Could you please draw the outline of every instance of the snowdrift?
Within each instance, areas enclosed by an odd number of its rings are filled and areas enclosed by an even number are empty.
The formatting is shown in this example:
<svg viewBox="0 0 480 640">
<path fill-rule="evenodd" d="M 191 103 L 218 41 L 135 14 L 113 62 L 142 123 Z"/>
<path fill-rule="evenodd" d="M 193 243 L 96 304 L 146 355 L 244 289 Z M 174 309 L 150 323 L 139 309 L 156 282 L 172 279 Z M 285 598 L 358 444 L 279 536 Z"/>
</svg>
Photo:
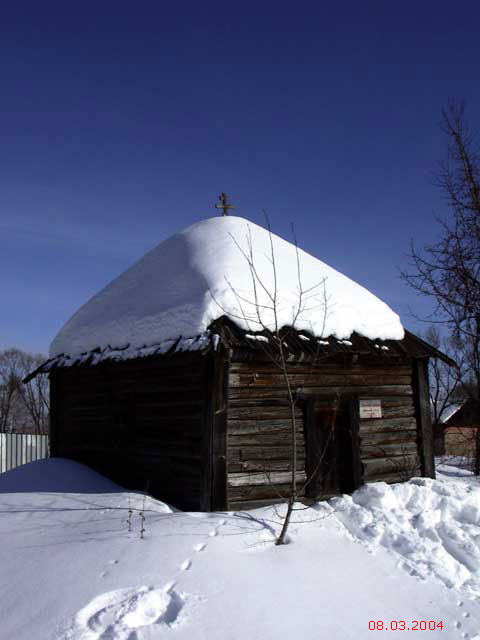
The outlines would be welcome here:
<svg viewBox="0 0 480 640">
<path fill-rule="evenodd" d="M 334 509 L 335 515 L 354 539 L 365 545 L 372 551 L 381 546 L 393 553 L 399 558 L 399 566 L 410 574 L 423 579 L 434 577 L 450 588 L 461 590 L 470 595 L 480 597 L 480 486 L 423 478 L 415 478 L 406 483 L 391 485 L 380 483 L 367 484 L 352 495 L 331 499 L 330 506 Z"/>
<path fill-rule="evenodd" d="M 0 475 L 0 493 L 21 492 L 55 492 L 78 493 L 106 493 L 123 491 L 120 487 L 102 475 L 91 469 L 74 461 L 60 458 L 54 458 L 32 462 L 18 467 Z"/>
</svg>

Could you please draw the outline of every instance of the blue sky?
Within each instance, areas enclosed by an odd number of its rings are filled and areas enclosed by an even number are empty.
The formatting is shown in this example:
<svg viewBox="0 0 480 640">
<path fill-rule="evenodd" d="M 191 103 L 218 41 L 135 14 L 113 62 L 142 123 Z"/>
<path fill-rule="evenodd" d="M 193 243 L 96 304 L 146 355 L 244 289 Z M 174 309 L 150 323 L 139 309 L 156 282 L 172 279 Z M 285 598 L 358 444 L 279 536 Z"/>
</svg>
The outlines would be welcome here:
<svg viewBox="0 0 480 640">
<path fill-rule="evenodd" d="M 446 142 L 438 126 L 441 110 L 451 98 L 465 98 L 470 124 L 480 127 L 479 42 L 480 6 L 476 3 L 403 2 L 243 3 L 238 9 L 231 3 L 179 3 L 173 12 L 157 2 L 105 3 L 23 3 L 21 9 L 1 5 L 0 14 L 0 297 L 0 348 L 13 346 L 45 353 L 54 334 L 79 306 L 144 253 L 177 230 L 216 213 L 213 206 L 221 190 L 231 195 L 238 214 L 262 224 L 262 208 L 268 211 L 274 232 L 288 238 L 293 221 L 300 246 L 370 289 L 399 312 L 406 327 L 418 328 L 408 309 L 426 313 L 430 308 L 400 281 L 398 271 L 405 263 L 411 237 L 419 245 L 434 240 L 439 231 L 434 215 L 448 214 L 434 181 L 437 164 L 444 154 Z"/>
</svg>

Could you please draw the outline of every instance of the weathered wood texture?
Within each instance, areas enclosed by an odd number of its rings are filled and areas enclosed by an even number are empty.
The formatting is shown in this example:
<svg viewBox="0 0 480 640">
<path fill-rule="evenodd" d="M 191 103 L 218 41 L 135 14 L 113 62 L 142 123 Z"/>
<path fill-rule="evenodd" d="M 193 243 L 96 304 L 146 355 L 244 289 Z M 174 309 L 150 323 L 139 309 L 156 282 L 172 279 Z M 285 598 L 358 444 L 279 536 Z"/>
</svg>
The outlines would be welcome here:
<svg viewBox="0 0 480 640">
<path fill-rule="evenodd" d="M 53 455 L 71 458 L 88 465 L 128 488 L 143 490 L 148 485 L 148 492 L 181 508 L 201 509 L 202 483 L 202 471 L 205 461 L 202 455 L 204 434 L 202 427 L 204 412 L 206 358 L 198 354 L 180 354 L 173 360 L 169 358 L 157 359 L 155 366 L 150 360 L 104 364 L 89 368 L 76 368 L 57 370 L 52 375 L 52 399 L 55 403 L 54 419 L 52 426 L 54 437 Z"/>
<path fill-rule="evenodd" d="M 227 424 L 229 363 L 228 352 L 221 348 L 219 352 L 212 354 L 212 365 L 208 375 L 212 377 L 212 392 L 210 397 L 205 400 L 211 404 L 211 423 L 206 424 L 206 430 L 210 431 L 212 444 L 211 475 L 211 510 L 226 510 L 228 501 L 227 492 Z"/>
<path fill-rule="evenodd" d="M 428 358 L 415 360 L 413 384 L 415 392 L 415 407 L 421 445 L 421 463 L 422 475 L 435 479 L 434 448 L 434 441 L 430 405 L 429 385 L 428 376 Z"/>
<path fill-rule="evenodd" d="M 312 396 L 307 402 L 305 409 L 305 426 L 307 471 L 309 482 L 306 489 L 307 497 L 313 498 L 325 492 L 338 492 L 340 488 L 338 428 L 337 428 L 339 407 L 335 396 Z"/>
<path fill-rule="evenodd" d="M 236 388 L 232 386 L 232 374 L 229 378 L 229 402 L 227 435 L 227 460 L 229 509 L 249 508 L 253 505 L 280 502 L 282 496 L 288 495 L 291 478 L 291 453 L 292 449 L 291 412 L 287 399 L 249 401 L 243 402 L 231 398 Z M 295 411 L 298 452 L 296 480 L 299 490 L 305 482 L 305 452 L 303 419 L 302 410 L 298 406 Z"/>
<path fill-rule="evenodd" d="M 350 447 L 351 451 L 338 461 L 339 471 L 344 477 L 338 481 L 357 486 L 363 481 L 400 481 L 419 474 L 419 463 L 417 424 L 413 395 L 411 363 L 407 362 L 379 368 L 354 365 L 328 364 L 322 363 L 317 367 L 307 364 L 296 363 L 288 369 L 293 388 L 300 390 L 302 398 L 336 396 L 344 408 L 337 414 L 344 433 L 343 449 Z M 288 473 L 291 469 L 291 429 L 290 412 L 281 371 L 270 363 L 248 362 L 232 362 L 230 367 L 227 459 L 229 508 L 249 508 L 254 505 L 277 501 L 289 492 Z M 297 442 L 298 446 L 297 487 L 301 488 L 308 473 L 305 434 L 308 427 L 305 423 L 307 401 L 300 401 L 296 409 Z M 358 413 L 348 399 L 353 397 L 358 410 L 358 398 L 379 398 L 382 402 L 382 419 L 359 420 Z"/>
<path fill-rule="evenodd" d="M 142 490 L 148 484 L 151 493 L 181 508 L 202 509 L 246 508 L 279 501 L 290 492 L 292 439 L 290 408 L 281 371 L 270 362 L 230 362 L 228 352 L 220 350 L 206 355 L 186 354 L 126 362 L 104 363 L 96 366 L 59 369 L 52 373 L 52 455 L 71 457 L 92 467 L 126 486 Z M 290 381 L 299 398 L 295 410 L 297 450 L 297 495 L 306 499 L 305 484 L 315 466 L 308 457 L 308 398 L 330 398 L 338 402 L 335 426 L 335 449 L 330 456 L 338 467 L 330 483 L 320 482 L 310 499 L 321 498 L 339 491 L 351 491 L 362 481 L 399 481 L 420 473 L 428 474 L 429 455 L 418 448 L 428 441 L 428 415 L 418 397 L 426 391 L 421 368 L 414 368 L 411 360 L 386 364 L 353 364 L 351 359 L 318 363 L 290 363 L 289 368 Z M 379 398 L 382 402 L 382 419 L 359 420 L 358 398 Z"/>
</svg>

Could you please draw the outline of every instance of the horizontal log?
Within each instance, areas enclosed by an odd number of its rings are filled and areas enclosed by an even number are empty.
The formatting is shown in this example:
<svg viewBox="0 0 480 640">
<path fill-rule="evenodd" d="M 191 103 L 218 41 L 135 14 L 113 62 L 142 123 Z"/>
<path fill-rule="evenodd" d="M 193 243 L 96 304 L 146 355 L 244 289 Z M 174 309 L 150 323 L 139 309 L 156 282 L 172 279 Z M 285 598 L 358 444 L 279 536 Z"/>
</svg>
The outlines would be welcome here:
<svg viewBox="0 0 480 640">
<path fill-rule="evenodd" d="M 374 459 L 363 462 L 364 468 L 364 472 L 363 476 L 365 480 L 369 479 L 374 476 L 380 474 L 389 474 L 396 473 L 400 474 L 404 473 L 407 474 L 418 467 L 418 455 L 405 455 L 405 456 L 382 458 Z"/>
<path fill-rule="evenodd" d="M 201 480 L 201 473 L 164 465 L 145 464 L 141 462 L 133 463 L 128 462 L 128 473 L 136 472 L 159 483 L 161 482 L 168 486 L 171 482 L 172 474 L 176 474 L 178 477 L 174 482 L 190 482 L 199 485 Z"/>
<path fill-rule="evenodd" d="M 415 416 L 407 416 L 409 417 L 395 418 L 387 418 L 367 420 L 359 420 L 359 430 L 360 436 L 370 434 L 392 432 L 407 430 L 416 430 L 417 426 Z"/>
<path fill-rule="evenodd" d="M 157 420 L 160 419 L 162 422 L 166 420 L 188 418 L 186 419 L 199 418 L 202 414 L 202 406 L 197 403 L 195 404 L 189 404 L 172 406 L 138 405 L 132 407 L 132 410 L 136 418 L 153 418 Z"/>
<path fill-rule="evenodd" d="M 202 454 L 201 447 L 197 441 L 187 439 L 179 445 L 179 442 L 163 441 L 153 442 L 146 438 L 131 438 L 125 440 L 122 444 L 120 450 L 125 451 L 127 456 L 130 455 L 130 451 L 137 451 L 142 453 L 146 457 L 151 456 L 160 459 L 198 460 Z"/>
<path fill-rule="evenodd" d="M 409 430 L 407 431 L 399 431 L 382 433 L 362 434 L 360 440 L 360 446 L 363 447 L 382 444 L 388 444 L 410 442 L 417 442 L 417 430 Z"/>
<path fill-rule="evenodd" d="M 290 484 L 284 484 L 280 485 L 275 485 L 275 488 L 269 485 L 255 485 L 236 487 L 228 487 L 228 495 L 229 501 L 246 500 L 260 500 L 279 499 L 279 494 L 283 497 L 286 497 L 290 494 L 291 488 Z M 299 492 L 299 496 L 301 495 L 300 491 L 302 487 L 302 483 L 296 487 Z"/>
<path fill-rule="evenodd" d="M 237 418 L 253 416 L 253 411 L 258 412 L 259 417 L 264 411 L 266 416 L 270 414 L 272 418 L 277 417 L 277 412 L 282 415 L 289 415 L 290 404 L 287 398 L 252 398 L 229 399 L 229 417 Z M 386 396 L 382 395 L 381 399 L 382 405 L 382 411 L 385 417 L 403 417 L 403 412 L 413 412 L 405 415 L 414 415 L 414 406 L 412 396 Z M 302 414 L 302 409 L 300 403 L 296 403 L 295 411 L 298 415 Z M 325 395 L 329 395 L 328 388 Z"/>
<path fill-rule="evenodd" d="M 411 385 L 411 375 L 400 375 L 396 372 L 390 375 L 373 373 L 365 375 L 346 373 L 333 375 L 318 372 L 314 374 L 292 373 L 288 374 L 290 384 L 294 387 L 313 386 L 331 387 L 332 386 L 375 386 L 384 384 Z M 285 387 L 285 381 L 281 373 L 274 374 L 254 373 L 248 374 L 238 374 L 230 373 L 229 378 L 230 387 L 267 387 L 271 388 L 280 387 Z"/>
<path fill-rule="evenodd" d="M 84 435 L 71 434 L 63 435 L 58 439 L 59 443 L 83 448 L 85 446 L 89 448 L 105 451 L 108 456 L 109 451 L 112 455 L 117 452 L 123 452 L 126 456 L 131 455 L 134 450 L 141 451 L 143 455 L 161 458 L 169 456 L 194 458 L 198 456 L 201 447 L 201 443 L 200 439 L 185 437 L 181 440 L 178 438 L 174 440 L 167 439 L 163 440 L 137 437 L 133 438 L 126 436 L 124 438 L 110 437 L 106 434 L 87 433 L 88 437 Z"/>
<path fill-rule="evenodd" d="M 378 482 L 395 483 L 404 482 L 409 479 L 415 477 L 421 477 L 421 468 L 419 464 L 416 468 L 412 469 L 405 470 L 400 472 L 377 474 L 373 475 L 368 479 L 368 483 Z"/>
<path fill-rule="evenodd" d="M 194 457 L 201 448 L 201 438 L 190 434 L 183 434 L 176 437 L 162 439 L 149 437 L 145 435 L 136 434 L 135 437 L 126 437 L 122 442 L 121 446 L 125 448 L 130 448 L 135 447 L 144 451 L 151 451 L 155 453 L 177 457 L 189 456 Z"/>
<path fill-rule="evenodd" d="M 251 510 L 268 506 L 285 503 L 285 500 L 277 498 L 263 499 L 265 500 L 244 500 L 228 501 L 228 511 L 234 511 Z M 273 542 L 273 536 L 272 539 Z"/>
<path fill-rule="evenodd" d="M 134 415 L 133 421 L 137 428 L 144 429 L 158 430 L 177 429 L 181 427 L 191 431 L 195 430 L 200 431 L 201 427 L 201 415 L 185 416 L 164 416 L 160 413 L 157 415 Z"/>
<path fill-rule="evenodd" d="M 83 440 L 76 442 L 67 439 L 63 439 L 57 444 L 65 449 L 70 448 L 80 451 L 96 451 L 100 454 L 108 459 L 108 456 L 128 458 L 134 455 L 142 455 L 146 461 L 150 458 L 156 459 L 160 462 L 173 458 L 180 458 L 186 460 L 200 460 L 201 454 L 199 446 L 183 445 L 180 450 L 178 446 L 168 443 L 163 446 L 156 449 L 137 442 L 124 442 L 119 448 L 116 444 L 109 441 L 105 442 L 96 442 Z"/>
<path fill-rule="evenodd" d="M 409 407 L 414 407 L 413 400 L 413 396 L 403 396 L 395 395 L 391 396 L 382 394 L 381 398 L 379 398 L 370 394 L 366 394 L 361 396 L 362 399 L 367 398 L 372 398 L 381 399 L 382 409 L 394 408 Z"/>
<path fill-rule="evenodd" d="M 80 434 L 109 431 L 113 428 L 113 420 L 111 416 L 107 417 L 100 416 L 97 420 L 91 417 L 81 417 L 71 416 L 66 412 L 58 415 L 59 423 L 62 425 L 58 435 L 61 437 L 67 436 L 70 434 Z"/>
<path fill-rule="evenodd" d="M 128 454 L 128 460 L 135 464 L 156 465 L 158 473 L 162 473 L 165 468 L 183 469 L 190 474 L 196 474 L 201 472 L 201 466 L 200 455 L 195 458 L 193 456 L 183 457 L 178 457 L 163 455 L 149 455 L 140 451 L 134 452 Z"/>
<path fill-rule="evenodd" d="M 263 485 L 274 485 L 287 483 L 291 482 L 291 472 L 277 472 L 249 473 L 241 472 L 239 473 L 228 473 L 228 478 L 227 482 L 229 487 L 235 487 Z M 295 475 L 297 484 L 306 481 L 306 476 L 305 471 L 298 471 Z"/>
<path fill-rule="evenodd" d="M 234 462 L 228 459 L 228 473 L 243 472 L 249 471 L 254 472 L 258 472 L 287 471 L 291 471 L 291 460 L 275 460 L 263 461 L 265 460 Z M 297 471 L 305 471 L 305 459 L 297 459 Z"/>
<path fill-rule="evenodd" d="M 267 398 L 241 399 L 230 399 L 229 404 L 229 411 L 235 408 L 244 409 L 252 407 L 256 408 L 275 409 L 289 408 L 290 403 L 287 397 L 281 397 L 275 398 L 265 397 Z"/>
<path fill-rule="evenodd" d="M 164 489 L 167 479 L 164 480 L 155 478 L 155 482 L 159 488 L 159 489 L 165 497 L 169 496 L 170 500 L 174 502 L 179 498 L 181 499 L 186 497 L 190 500 L 195 496 L 199 496 L 201 487 L 200 481 L 187 478 L 183 478 L 179 479 L 178 484 L 176 481 L 175 486 L 169 486 Z"/>
<path fill-rule="evenodd" d="M 387 420 L 393 418 L 410 418 L 415 416 L 415 409 L 412 401 L 402 406 L 386 406 L 382 398 L 382 419 Z"/>
<path fill-rule="evenodd" d="M 160 464 L 162 460 L 167 460 L 171 458 L 195 460 L 201 458 L 201 445 L 197 443 L 182 442 L 181 444 L 166 442 L 156 446 L 148 442 L 139 444 L 137 443 L 127 443 L 122 447 L 121 451 L 136 448 L 138 451 L 142 451 L 145 457 L 148 457 L 148 452 L 154 450 L 154 451 L 151 455 L 156 457 Z M 104 450 L 108 451 L 108 445 L 106 445 Z"/>
<path fill-rule="evenodd" d="M 202 389 L 194 388 L 185 388 L 183 392 L 175 394 L 171 392 L 157 391 L 148 393 L 143 390 L 134 394 L 135 404 L 141 406 L 172 406 L 196 404 L 202 405 L 204 400 L 204 392 Z"/>
<path fill-rule="evenodd" d="M 111 405 L 111 400 L 108 393 L 99 394 L 97 393 L 92 393 L 72 394 L 68 393 L 59 400 L 59 404 L 62 404 L 70 409 L 86 409 L 90 408 L 94 409 L 99 408 L 109 408 Z"/>
<path fill-rule="evenodd" d="M 311 374 L 326 373 L 336 375 L 354 374 L 367 375 L 371 374 L 388 375 L 393 375 L 397 373 L 400 375 L 412 375 L 412 366 L 395 365 L 389 366 L 375 364 L 371 366 L 359 365 L 352 365 L 343 367 L 323 361 L 314 366 L 309 363 L 294 362 L 287 365 L 288 373 Z M 263 364 L 255 362 L 231 362 L 230 367 L 230 373 L 243 374 L 260 373 L 265 375 L 272 374 L 278 374 L 281 370 L 270 363 Z"/>
<path fill-rule="evenodd" d="M 383 395 L 388 396 L 411 396 L 413 392 L 411 385 L 385 385 L 381 386 L 359 386 L 317 387 L 309 386 L 302 389 L 304 396 L 320 394 L 353 394 L 364 395 L 368 397 L 377 397 L 381 399 Z M 230 387 L 229 392 L 229 398 L 234 400 L 241 399 L 282 398 L 286 398 L 286 392 L 284 388 L 242 387 Z"/>
<path fill-rule="evenodd" d="M 228 436 L 235 435 L 263 434 L 268 433 L 292 433 L 292 424 L 291 420 L 268 420 L 257 421 L 253 419 L 252 420 L 232 421 L 228 420 Z M 303 433 L 303 422 L 300 418 L 295 420 L 295 431 Z"/>
<path fill-rule="evenodd" d="M 291 446 L 286 446 L 281 447 L 277 446 L 268 447 L 266 446 L 233 446 L 229 443 L 228 450 L 228 460 L 232 462 L 252 461 L 291 460 Z M 305 447 L 297 447 L 297 460 L 305 460 Z"/>
<path fill-rule="evenodd" d="M 228 415 L 229 421 L 233 420 L 248 419 L 260 420 L 283 419 L 288 419 L 290 416 L 290 406 L 278 407 L 261 407 L 255 406 L 233 406 L 229 406 Z M 294 410 L 296 417 L 301 418 L 303 414 L 301 409 L 298 405 Z"/>
<path fill-rule="evenodd" d="M 74 366 L 58 370 L 60 383 L 67 383 L 74 379 L 78 380 L 89 376 L 93 379 L 101 379 L 107 376 L 111 377 L 115 376 L 119 379 L 126 380 L 133 380 L 143 377 L 150 380 L 161 376 L 185 374 L 192 371 L 192 364 L 199 373 L 205 368 L 205 358 L 198 354 L 190 353 L 190 357 L 179 358 L 179 354 L 173 358 L 158 357 L 150 360 L 145 358 L 136 360 L 112 361 L 105 361 L 93 366 Z"/>
<path fill-rule="evenodd" d="M 98 419 L 98 421 L 112 419 L 112 407 L 104 405 L 102 406 L 77 406 L 79 407 L 66 406 L 65 411 L 71 419 L 80 420 L 93 420 Z"/>
<path fill-rule="evenodd" d="M 366 446 L 362 445 L 360 451 L 360 456 L 362 461 L 372 458 L 378 458 L 403 455 L 407 454 L 410 455 L 418 452 L 418 446 L 416 442 L 408 441 L 410 442 L 405 442 L 390 444 L 381 444 Z"/>
<path fill-rule="evenodd" d="M 338 367 L 346 366 L 346 360 L 358 351 L 351 348 L 346 348 L 340 352 L 332 352 L 328 348 L 312 354 L 306 352 L 295 354 L 290 351 L 287 355 L 287 361 L 289 365 L 296 365 L 300 364 L 314 366 L 319 366 L 320 363 Z M 373 368 L 378 365 L 387 367 L 395 364 L 406 367 L 410 365 L 411 357 L 406 353 L 381 352 L 377 351 L 374 353 L 360 350 L 360 366 L 371 367 Z M 232 361 L 240 363 L 254 363 L 264 367 L 272 364 L 271 358 L 261 349 L 255 349 L 237 346 L 232 349 Z"/>
<path fill-rule="evenodd" d="M 141 392 L 160 392 L 166 388 L 189 387 L 193 388 L 202 386 L 203 377 L 199 371 L 191 370 L 179 373 L 165 371 L 164 375 L 157 375 L 152 378 L 146 375 L 126 377 L 122 377 L 117 370 L 108 376 L 104 374 L 98 376 L 94 374 L 95 367 L 63 384 L 63 393 L 74 394 L 90 393 L 94 391 L 98 393 L 127 393 L 135 391 Z"/>
<path fill-rule="evenodd" d="M 289 430 L 282 431 L 276 430 L 275 432 L 269 433 L 260 432 L 256 433 L 228 434 L 228 447 L 263 446 L 278 446 L 291 444 L 292 437 Z M 304 446 L 304 441 L 303 430 L 297 429 L 296 436 L 298 448 Z"/>
</svg>

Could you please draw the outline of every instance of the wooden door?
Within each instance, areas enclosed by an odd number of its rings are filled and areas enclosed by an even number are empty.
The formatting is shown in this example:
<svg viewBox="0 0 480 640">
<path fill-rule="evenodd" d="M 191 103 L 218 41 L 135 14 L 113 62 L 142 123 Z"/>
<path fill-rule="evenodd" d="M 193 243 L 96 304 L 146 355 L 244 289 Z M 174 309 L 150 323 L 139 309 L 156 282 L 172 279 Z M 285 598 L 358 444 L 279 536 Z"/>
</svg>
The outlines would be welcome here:
<svg viewBox="0 0 480 640">
<path fill-rule="evenodd" d="M 308 399 L 306 405 L 306 463 L 307 479 L 306 496 L 311 499 L 322 498 L 343 493 L 350 493 L 360 486 L 362 481 L 359 452 L 357 399 L 352 396 L 325 396 L 319 395 Z"/>
<path fill-rule="evenodd" d="M 309 499 L 339 493 L 339 485 L 337 441 L 336 427 L 338 407 L 338 403 L 335 397 L 315 396 L 307 400 L 306 413 L 306 461 L 307 481 L 306 494 Z"/>
</svg>

